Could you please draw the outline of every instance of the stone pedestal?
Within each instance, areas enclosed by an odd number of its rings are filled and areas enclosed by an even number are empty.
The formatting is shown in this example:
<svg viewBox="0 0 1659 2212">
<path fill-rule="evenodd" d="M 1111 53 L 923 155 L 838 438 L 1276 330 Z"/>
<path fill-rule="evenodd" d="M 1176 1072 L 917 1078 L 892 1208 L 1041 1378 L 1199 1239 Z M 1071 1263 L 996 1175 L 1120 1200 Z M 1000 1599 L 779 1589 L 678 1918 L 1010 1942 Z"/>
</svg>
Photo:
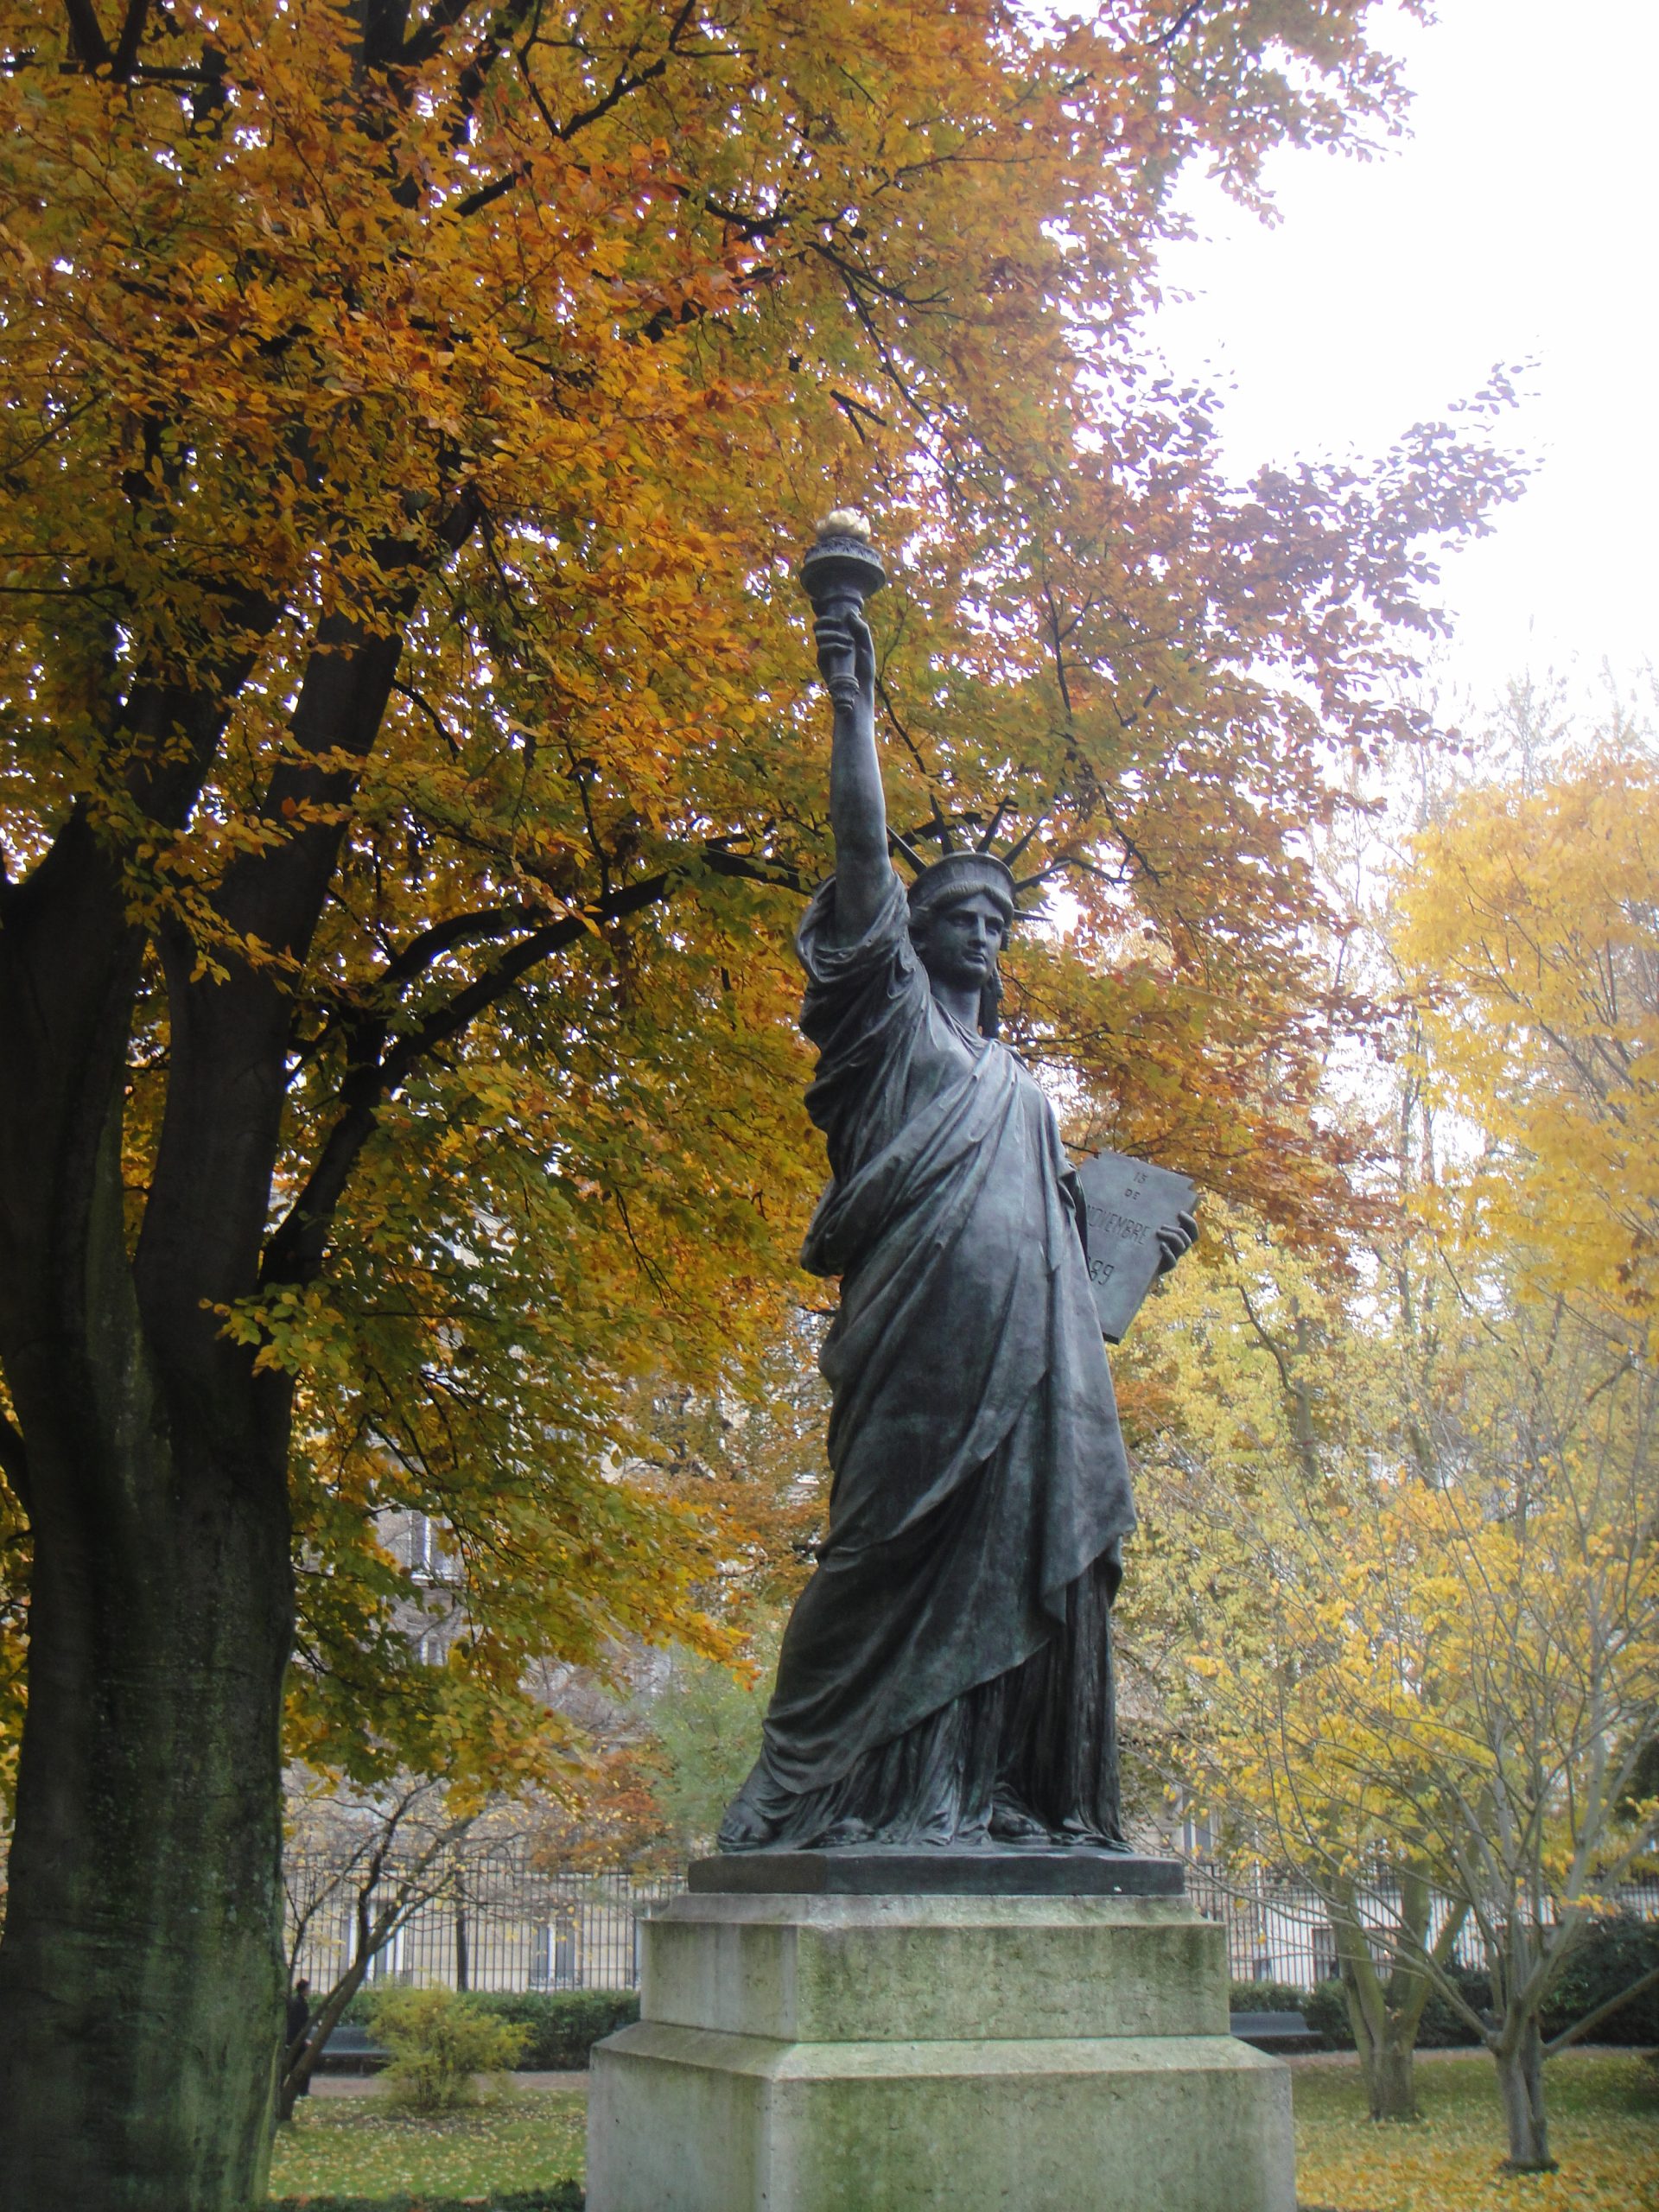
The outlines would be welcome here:
<svg viewBox="0 0 1659 2212">
<path fill-rule="evenodd" d="M 591 2212 L 1295 2212 L 1288 2070 L 1230 2037 L 1224 1935 L 1177 1896 L 1136 1895 L 929 1894 L 850 1893 L 830 1879 L 803 1893 L 704 1889 L 677 1898 L 644 1923 L 642 2018 L 593 2052 L 587 2202 Z"/>
</svg>

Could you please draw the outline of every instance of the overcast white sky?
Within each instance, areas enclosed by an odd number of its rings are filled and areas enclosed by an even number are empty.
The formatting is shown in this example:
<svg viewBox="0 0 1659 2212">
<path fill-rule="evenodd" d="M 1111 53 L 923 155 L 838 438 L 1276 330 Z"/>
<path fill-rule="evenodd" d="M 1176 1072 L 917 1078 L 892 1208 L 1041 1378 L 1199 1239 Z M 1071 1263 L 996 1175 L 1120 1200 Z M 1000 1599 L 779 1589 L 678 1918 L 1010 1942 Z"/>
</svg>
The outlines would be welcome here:
<svg viewBox="0 0 1659 2212">
<path fill-rule="evenodd" d="M 1659 311 L 1655 281 L 1659 247 L 1659 5 L 1638 0 L 1440 0 L 1438 23 L 1424 30 L 1393 11 L 1383 28 L 1414 88 L 1410 133 L 1370 162 L 1287 151 L 1268 172 L 1282 220 L 1266 229 L 1200 181 L 1185 197 L 1199 236 L 1166 257 L 1168 286 L 1192 296 L 1165 307 L 1155 327 L 1172 367 L 1223 389 L 1227 458 L 1236 473 L 1297 455 L 1382 452 L 1402 429 L 1478 390 L 1494 361 L 1533 360 L 1511 436 L 1537 463 L 1530 490 L 1500 518 L 1496 535 L 1447 564 L 1446 594 L 1459 615 L 1449 673 L 1482 696 L 1523 667 L 1556 669 L 1588 690 L 1605 658 L 1625 677 L 1659 655 Z"/>
</svg>

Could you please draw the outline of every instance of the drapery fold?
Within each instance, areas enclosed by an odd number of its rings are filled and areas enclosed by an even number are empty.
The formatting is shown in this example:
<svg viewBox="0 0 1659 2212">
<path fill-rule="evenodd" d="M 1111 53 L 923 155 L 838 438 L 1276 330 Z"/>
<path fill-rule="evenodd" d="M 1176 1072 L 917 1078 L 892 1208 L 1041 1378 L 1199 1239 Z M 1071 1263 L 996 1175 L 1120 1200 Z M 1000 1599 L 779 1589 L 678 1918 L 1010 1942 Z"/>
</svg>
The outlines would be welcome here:
<svg viewBox="0 0 1659 2212">
<path fill-rule="evenodd" d="M 802 1026 L 821 1056 L 806 1103 L 825 1137 L 832 1173 L 802 1255 L 810 1270 L 842 1278 L 841 1304 L 820 1359 L 834 1395 L 828 1448 L 833 1477 L 827 1539 L 785 1631 L 761 1760 L 739 1806 L 828 1789 L 871 1754 L 975 1690 L 1019 1667 L 1063 1631 L 1081 1579 L 1095 1571 L 1109 1600 L 1120 1541 L 1135 1522 L 1128 1478 L 1102 1340 L 1074 1221 L 1069 1165 L 1048 1100 L 1008 1048 L 964 1031 L 935 1001 L 909 939 L 904 890 L 895 876 L 880 916 L 856 944 L 835 941 L 833 880 L 815 895 L 797 938 L 808 980 Z"/>
</svg>

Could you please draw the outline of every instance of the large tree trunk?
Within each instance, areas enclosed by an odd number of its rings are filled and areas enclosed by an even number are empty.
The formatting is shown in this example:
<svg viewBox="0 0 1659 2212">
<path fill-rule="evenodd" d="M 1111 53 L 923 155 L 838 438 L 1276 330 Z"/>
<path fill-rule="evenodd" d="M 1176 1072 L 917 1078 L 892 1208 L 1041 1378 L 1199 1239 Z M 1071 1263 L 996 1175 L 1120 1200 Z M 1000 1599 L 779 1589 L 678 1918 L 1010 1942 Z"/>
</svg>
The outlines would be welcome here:
<svg viewBox="0 0 1659 2212">
<path fill-rule="evenodd" d="M 88 1231 L 79 1332 L 63 1312 L 8 1364 L 28 1453 L 35 1554 L 29 1653 L 29 1694 L 0 1973 L 0 2208 L 16 2212 L 235 2212 L 264 2195 L 272 2079 L 281 2030 L 279 1712 L 292 1619 L 285 1490 L 286 1392 L 251 1377 L 247 1354 L 220 1347 L 221 1395 L 168 1377 L 141 1332 L 124 1246 L 112 1141 Z"/>
<path fill-rule="evenodd" d="M 279 963 L 302 971 L 344 836 L 338 811 L 378 729 L 419 582 L 412 544 L 384 545 L 385 573 L 409 576 L 384 631 L 338 612 L 322 620 L 265 798 L 266 820 L 296 826 L 228 864 L 213 897 L 225 956 L 211 965 L 178 912 L 139 925 L 119 855 L 86 807 L 75 808 L 22 884 L 0 883 L 0 1357 L 20 1433 L 5 1442 L 35 1547 L 25 1726 L 0 1978 L 0 2212 L 238 2212 L 263 2196 L 285 1985 L 280 1941 L 282 1683 L 294 1620 L 287 1486 L 292 1385 L 224 1336 L 223 1312 L 259 1289 L 294 1008 Z M 196 691 L 138 684 L 120 715 L 126 800 L 163 830 L 186 821 L 276 605 L 244 594 L 232 657 Z M 159 953 L 166 986 L 165 1109 L 134 1237 L 121 1178 L 127 1050 L 149 941 Z M 315 1274 L 352 1152 L 307 1205 L 282 1281 Z M 461 543 L 477 516 L 463 500 L 440 532 L 441 550 Z"/>
<path fill-rule="evenodd" d="M 281 2027 L 279 1719 L 293 1610 L 285 1480 L 290 1395 L 285 1377 L 255 1375 L 250 1351 L 224 1341 L 213 1304 L 253 1287 L 279 1089 L 260 1073 L 270 1051 L 231 1060 L 242 1088 L 196 1130 L 179 1129 L 174 1182 L 190 1197 L 164 1210 L 188 1260 L 144 1270 L 124 1216 L 121 1149 L 128 1024 L 143 953 L 115 871 L 83 823 L 73 819 L 36 875 L 6 903 L 0 939 L 0 1346 L 22 1443 L 13 1455 L 34 1547 L 26 1719 L 0 1973 L 0 2212 L 238 2212 L 263 2193 L 270 2094 Z M 227 1145 L 264 1154 L 264 1178 L 218 1174 L 216 1152 Z M 186 1056 L 183 1009 L 171 1030 L 175 1063 Z"/>
<path fill-rule="evenodd" d="M 1550 2157 L 1543 2088 L 1543 2054 L 1540 2031 L 1535 2017 L 1516 2035 L 1505 2031 L 1494 2048 L 1508 2137 L 1507 2171 L 1555 2171 L 1556 2163 Z"/>
</svg>

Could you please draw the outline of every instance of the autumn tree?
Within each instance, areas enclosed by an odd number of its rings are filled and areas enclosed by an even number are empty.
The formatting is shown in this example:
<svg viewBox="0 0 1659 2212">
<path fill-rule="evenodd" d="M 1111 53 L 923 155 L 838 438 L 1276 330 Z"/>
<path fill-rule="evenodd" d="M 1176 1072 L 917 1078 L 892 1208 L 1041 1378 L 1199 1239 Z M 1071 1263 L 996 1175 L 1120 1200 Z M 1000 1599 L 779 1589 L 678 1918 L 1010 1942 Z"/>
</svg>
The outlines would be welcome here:
<svg viewBox="0 0 1659 2212">
<path fill-rule="evenodd" d="M 1163 1516 L 1180 1511 L 1191 1547 L 1195 1682 L 1184 1710 L 1187 1777 L 1261 1859 L 1296 1867 L 1319 1889 L 1332 1915 L 1376 2117 L 1411 2110 L 1410 2050 L 1427 1996 L 1436 1988 L 1496 2060 L 1516 2171 L 1549 2165 L 1543 2062 L 1598 2023 L 1599 2012 L 1546 2041 L 1540 2023 L 1576 1947 L 1659 1832 L 1659 1802 L 1636 1795 L 1640 1749 L 1659 1721 L 1659 1569 L 1652 1543 L 1658 1385 L 1651 1372 L 1571 1327 L 1541 1325 L 1524 1311 L 1479 1313 L 1449 1325 L 1431 1373 L 1402 1373 L 1395 1348 L 1363 1344 L 1333 1371 L 1353 1391 L 1380 1352 L 1393 1401 L 1323 1446 L 1313 1484 L 1286 1458 L 1260 1466 L 1243 1492 L 1202 1472 L 1160 1487 Z M 1492 1987 L 1490 2007 L 1477 2007 L 1451 1967 L 1464 1925 L 1478 1938 Z"/>
<path fill-rule="evenodd" d="M 330 1808 L 319 1790 L 310 1789 L 298 1803 L 284 1855 L 285 1923 L 288 1979 L 291 1986 L 306 1936 L 327 1915 L 344 1913 L 352 1933 L 342 1971 L 320 1996 L 302 2032 L 283 2049 L 276 2087 L 276 2116 L 285 2121 L 308 2086 L 327 2043 L 386 1943 L 435 1900 L 463 1895 L 462 1848 L 478 1815 L 453 1810 L 438 1780 L 408 1780 L 365 1807 Z"/>
<path fill-rule="evenodd" d="M 483 1738 L 534 1758 L 526 1675 L 625 1633 L 702 1640 L 693 1516 L 607 1470 L 622 1377 L 706 1372 L 774 1313 L 812 1179 L 785 946 L 797 897 L 825 864 L 823 768 L 788 566 L 823 505 L 861 496 L 904 564 L 882 612 L 881 680 L 900 823 L 999 816 L 1033 866 L 1077 868 L 1076 937 L 1023 960 L 1024 1034 L 1141 1127 L 1162 1116 L 1190 1163 L 1297 1224 L 1341 1165 L 1303 1110 L 1316 1044 L 1349 1009 L 1309 989 L 1303 830 L 1343 804 L 1335 761 L 1413 737 L 1392 684 L 1431 628 L 1432 553 L 1514 483 L 1473 435 L 1422 427 L 1375 468 L 1220 480 L 1204 401 L 1147 373 L 1137 335 L 1176 174 L 1198 160 L 1250 196 L 1266 151 L 1388 124 L 1397 88 L 1364 35 L 1367 0 L 1111 0 L 1084 20 L 1001 6 L 804 12 L 759 0 L 546 10 L 509 0 L 154 6 L 10 0 L 0 32 L 0 470 L 3 474 L 0 949 L 0 1461 L 29 1577 L 28 1690 L 0 1976 L 0 2203 L 35 2212 L 218 2212 L 260 2195 L 279 2028 L 279 1715 L 297 1619 L 301 1733 L 346 1771 L 411 1738 L 441 1764 L 454 1719 L 391 1632 L 399 1585 L 372 1518 L 387 1503 L 441 1515 L 483 1605 L 453 1663 Z"/>
<path fill-rule="evenodd" d="M 1432 1105 L 1480 1133 L 1481 1152 L 1426 1204 L 1459 1250 L 1472 1256 L 1496 1242 L 1517 1255 L 1530 1300 L 1560 1300 L 1653 1354 L 1659 1316 L 1659 762 L 1639 733 L 1620 717 L 1601 736 L 1518 777 L 1480 781 L 1442 809 L 1416 839 L 1395 945 L 1421 1026 L 1421 1074 Z"/>
<path fill-rule="evenodd" d="M 1652 1162 L 1643 1125 L 1653 1017 L 1654 907 L 1641 858 L 1651 833 L 1652 767 L 1628 741 L 1525 783 L 1479 784 L 1440 808 L 1412 842 L 1390 938 L 1408 991 L 1395 1070 L 1394 1227 L 1318 1274 L 1242 1237 L 1226 1252 L 1223 1284 L 1176 1286 L 1165 1359 L 1180 1357 L 1184 1397 L 1147 1463 L 1165 1606 L 1193 1643 L 1166 1670 L 1189 1781 L 1229 1814 L 1244 1848 L 1302 1872 L 1327 1900 L 1377 2115 L 1410 2108 L 1409 2048 L 1428 1992 L 1436 1986 L 1495 2057 L 1516 2170 L 1549 2165 L 1544 2061 L 1599 2024 L 1605 2006 L 1546 2039 L 1540 2022 L 1578 1943 L 1659 1832 L 1645 1758 L 1659 1724 L 1659 1429 L 1645 1232 Z M 1492 1982 L 1491 2007 L 1476 2009 L 1450 1967 L 1463 1926 L 1477 1935 Z"/>
<path fill-rule="evenodd" d="M 1248 1222 L 1213 1212 L 1204 1263 L 1166 1287 L 1119 1359 L 1127 1402 L 1136 1421 L 1142 1526 L 1123 1606 L 1122 1654 L 1151 1714 L 1141 1751 L 1166 1788 L 1206 1811 L 1224 1862 L 1243 1872 L 1292 1872 L 1320 1897 L 1328 1919 L 1372 2119 L 1414 2118 L 1414 2047 L 1433 1983 L 1426 1958 L 1448 1962 L 1467 1913 L 1439 1913 L 1432 1876 L 1440 1870 L 1385 1791 L 1363 1788 L 1339 1762 L 1321 1761 L 1314 1741 L 1287 1742 L 1280 1726 L 1283 1671 L 1298 1669 L 1309 1621 L 1341 1588 L 1346 1525 L 1337 1509 L 1344 1478 L 1375 1466 L 1378 1438 L 1396 1439 L 1386 1340 L 1354 1325 L 1352 1276 L 1340 1253 L 1303 1259 L 1274 1246 Z M 1373 1900 L 1381 1892 L 1394 1908 L 1379 1915 Z M 1312 1677 L 1308 1699 L 1329 1687 Z"/>
</svg>

